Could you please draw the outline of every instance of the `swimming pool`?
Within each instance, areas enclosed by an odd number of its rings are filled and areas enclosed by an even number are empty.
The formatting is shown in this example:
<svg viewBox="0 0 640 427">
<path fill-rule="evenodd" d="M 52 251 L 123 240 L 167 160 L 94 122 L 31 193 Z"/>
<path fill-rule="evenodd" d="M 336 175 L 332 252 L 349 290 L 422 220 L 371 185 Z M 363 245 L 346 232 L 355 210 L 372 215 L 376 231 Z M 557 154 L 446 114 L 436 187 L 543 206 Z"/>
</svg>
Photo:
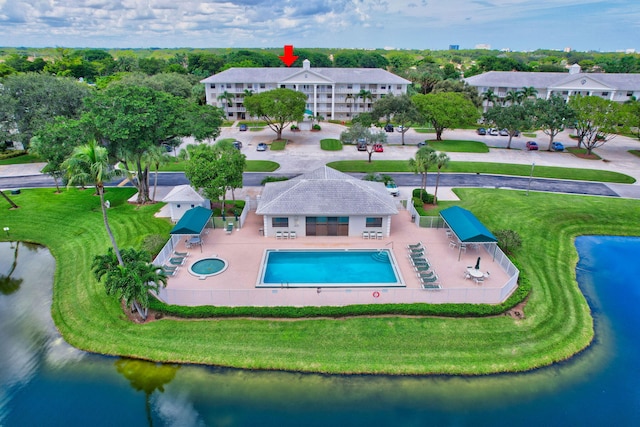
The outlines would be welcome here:
<svg viewBox="0 0 640 427">
<path fill-rule="evenodd" d="M 387 249 L 380 250 L 362 249 L 325 250 L 321 249 L 305 250 L 284 250 L 266 249 L 257 286 L 259 287 L 404 287 L 399 271 L 392 252 Z"/>
<path fill-rule="evenodd" d="M 226 270 L 227 266 L 227 262 L 225 260 L 215 257 L 211 257 L 209 258 L 205 258 L 197 261 L 189 267 L 189 272 L 193 275 L 201 277 L 207 277 L 216 275 L 221 273 Z"/>
</svg>

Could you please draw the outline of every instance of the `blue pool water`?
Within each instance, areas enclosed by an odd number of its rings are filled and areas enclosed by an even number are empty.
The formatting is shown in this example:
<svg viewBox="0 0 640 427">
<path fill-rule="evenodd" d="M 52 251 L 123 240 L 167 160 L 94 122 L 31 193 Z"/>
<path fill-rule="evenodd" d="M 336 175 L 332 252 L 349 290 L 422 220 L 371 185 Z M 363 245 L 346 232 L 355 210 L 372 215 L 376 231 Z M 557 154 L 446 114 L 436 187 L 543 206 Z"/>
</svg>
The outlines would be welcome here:
<svg viewBox="0 0 640 427">
<path fill-rule="evenodd" d="M 326 286 L 402 286 L 388 250 L 318 250 L 310 251 L 288 250 L 267 250 L 264 264 L 261 284 L 265 286 L 314 287 L 320 284 Z"/>
</svg>

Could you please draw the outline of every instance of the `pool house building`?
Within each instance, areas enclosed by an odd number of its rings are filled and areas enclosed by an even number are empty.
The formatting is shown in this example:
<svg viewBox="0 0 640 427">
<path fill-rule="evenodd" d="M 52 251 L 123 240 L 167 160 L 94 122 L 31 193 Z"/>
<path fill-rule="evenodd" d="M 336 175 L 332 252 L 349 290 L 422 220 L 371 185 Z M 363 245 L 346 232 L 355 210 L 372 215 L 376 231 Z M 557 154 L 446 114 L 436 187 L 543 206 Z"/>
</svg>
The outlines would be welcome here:
<svg viewBox="0 0 640 427">
<path fill-rule="evenodd" d="M 364 236 L 378 239 L 390 235 L 392 216 L 399 214 L 395 199 L 389 194 L 383 183 L 360 180 L 325 166 L 287 181 L 267 183 L 258 202 L 256 214 L 263 216 L 263 235 L 272 237 L 321 236 Z"/>
</svg>

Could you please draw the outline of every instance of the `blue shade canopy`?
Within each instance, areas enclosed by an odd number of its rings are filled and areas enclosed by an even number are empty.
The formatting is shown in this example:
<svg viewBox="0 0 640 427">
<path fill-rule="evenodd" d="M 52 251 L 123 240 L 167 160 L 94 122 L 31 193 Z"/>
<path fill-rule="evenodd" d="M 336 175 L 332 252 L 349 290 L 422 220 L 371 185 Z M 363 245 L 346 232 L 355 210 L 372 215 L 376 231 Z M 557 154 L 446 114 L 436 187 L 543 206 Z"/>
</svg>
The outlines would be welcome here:
<svg viewBox="0 0 640 427">
<path fill-rule="evenodd" d="M 199 235 L 205 227 L 212 215 L 213 211 L 199 206 L 186 211 L 182 217 L 169 233 L 173 235 Z"/>
<path fill-rule="evenodd" d="M 461 242 L 478 243 L 486 243 L 497 242 L 497 238 L 469 211 L 458 206 L 454 206 L 441 211 L 440 215 L 444 219 L 451 229 L 457 236 Z"/>
</svg>

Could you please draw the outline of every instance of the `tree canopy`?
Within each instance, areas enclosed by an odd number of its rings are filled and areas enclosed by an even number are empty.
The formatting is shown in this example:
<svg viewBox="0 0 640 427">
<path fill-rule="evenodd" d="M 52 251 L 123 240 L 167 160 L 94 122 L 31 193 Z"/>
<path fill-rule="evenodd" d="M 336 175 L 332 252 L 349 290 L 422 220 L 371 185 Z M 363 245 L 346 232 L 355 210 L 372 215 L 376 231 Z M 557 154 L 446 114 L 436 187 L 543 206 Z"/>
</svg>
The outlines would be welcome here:
<svg viewBox="0 0 640 427">
<path fill-rule="evenodd" d="M 412 101 L 410 96 L 405 94 L 398 96 L 389 95 L 377 100 L 374 104 L 371 115 L 376 121 L 383 116 L 388 124 L 392 121 L 401 126 L 402 145 L 405 145 L 404 135 L 410 128 L 413 123 L 419 122 L 421 117 L 415 105 Z"/>
<path fill-rule="evenodd" d="M 597 96 L 584 96 L 579 95 L 570 97 L 569 105 L 575 112 L 576 118 L 575 127 L 579 139 L 578 146 L 584 145 L 587 150 L 587 154 L 591 154 L 592 150 L 603 145 L 615 137 L 619 133 L 628 127 L 629 119 L 629 115 L 625 113 L 623 105 Z"/>
<path fill-rule="evenodd" d="M 534 108 L 533 112 L 535 116 L 536 126 L 542 129 L 545 134 L 549 136 L 549 145 L 548 150 L 551 150 L 554 138 L 558 134 L 564 130 L 567 124 L 573 124 L 575 115 L 573 110 L 561 96 L 554 95 L 547 99 L 539 98 L 535 100 Z"/>
<path fill-rule="evenodd" d="M 276 134 L 276 139 L 281 139 L 283 128 L 292 123 L 303 119 L 307 98 L 305 94 L 291 89 L 279 88 L 259 93 L 244 98 L 244 104 L 248 113 L 252 116 L 258 117 L 266 121 L 268 125 Z"/>
<path fill-rule="evenodd" d="M 494 106 L 487 111 L 484 115 L 486 121 L 493 123 L 498 129 L 508 129 L 509 137 L 506 149 L 511 149 L 512 138 L 520 131 L 532 128 L 534 121 L 533 111 L 534 109 L 532 100 L 526 100 L 522 103 L 518 103 L 505 106 Z"/>
<path fill-rule="evenodd" d="M 445 129 L 460 128 L 475 122 L 480 116 L 478 108 L 468 99 L 462 93 L 452 92 L 443 92 L 424 95 L 420 94 L 414 95 L 412 99 L 424 121 L 430 123 L 436 131 L 436 140 L 442 140 L 442 134 Z"/>
</svg>

